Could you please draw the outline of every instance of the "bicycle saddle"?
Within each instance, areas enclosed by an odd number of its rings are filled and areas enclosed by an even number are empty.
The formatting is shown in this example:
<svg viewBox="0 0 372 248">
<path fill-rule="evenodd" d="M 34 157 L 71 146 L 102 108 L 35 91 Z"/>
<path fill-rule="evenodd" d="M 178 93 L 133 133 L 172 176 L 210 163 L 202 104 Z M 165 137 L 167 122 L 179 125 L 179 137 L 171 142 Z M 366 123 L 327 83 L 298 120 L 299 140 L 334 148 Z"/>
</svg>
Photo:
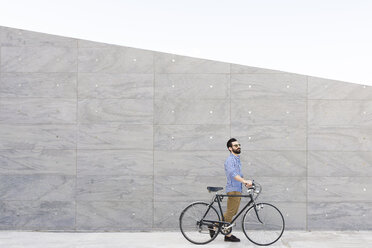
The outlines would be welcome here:
<svg viewBox="0 0 372 248">
<path fill-rule="evenodd" d="M 223 187 L 214 187 L 208 186 L 207 189 L 209 192 L 216 192 L 220 190 L 223 190 Z"/>
</svg>

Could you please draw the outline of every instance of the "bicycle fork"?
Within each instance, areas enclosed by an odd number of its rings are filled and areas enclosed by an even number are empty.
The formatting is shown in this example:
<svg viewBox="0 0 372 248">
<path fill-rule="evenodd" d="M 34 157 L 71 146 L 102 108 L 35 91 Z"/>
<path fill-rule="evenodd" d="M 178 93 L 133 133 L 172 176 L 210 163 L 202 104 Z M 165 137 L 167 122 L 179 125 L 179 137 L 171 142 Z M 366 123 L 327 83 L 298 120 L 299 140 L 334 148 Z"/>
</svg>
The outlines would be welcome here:
<svg viewBox="0 0 372 248">
<path fill-rule="evenodd" d="M 258 221 L 262 224 L 264 224 L 261 220 L 258 214 L 257 206 L 258 205 L 254 204 L 254 208 Z"/>
</svg>

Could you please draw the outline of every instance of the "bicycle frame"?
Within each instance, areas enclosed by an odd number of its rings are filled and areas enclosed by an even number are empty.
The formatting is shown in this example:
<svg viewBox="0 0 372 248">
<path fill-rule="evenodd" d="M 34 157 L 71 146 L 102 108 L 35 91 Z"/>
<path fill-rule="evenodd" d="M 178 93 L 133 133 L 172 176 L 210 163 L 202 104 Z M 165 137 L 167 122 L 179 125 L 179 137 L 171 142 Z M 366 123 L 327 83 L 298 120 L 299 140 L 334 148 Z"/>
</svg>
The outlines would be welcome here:
<svg viewBox="0 0 372 248">
<path fill-rule="evenodd" d="M 218 223 L 221 225 L 225 224 L 232 225 L 236 220 L 247 208 L 251 206 L 251 204 L 255 205 L 255 202 L 252 195 L 251 194 L 247 195 L 234 195 L 220 194 L 216 194 L 212 199 L 211 203 L 208 205 L 208 209 L 206 211 L 199 224 L 201 224 L 204 222 L 212 223 L 213 224 Z M 241 197 L 245 198 L 249 196 L 250 200 L 241 210 L 233 219 L 231 222 L 226 222 L 224 218 L 223 212 L 221 204 L 222 200 L 224 196 L 229 197 Z M 214 220 L 206 220 L 204 219 L 213 205 L 215 201 L 216 202 L 217 202 L 222 217 L 222 221 Z M 256 208 L 255 209 L 255 210 L 258 220 L 262 223 L 258 215 Z"/>
</svg>

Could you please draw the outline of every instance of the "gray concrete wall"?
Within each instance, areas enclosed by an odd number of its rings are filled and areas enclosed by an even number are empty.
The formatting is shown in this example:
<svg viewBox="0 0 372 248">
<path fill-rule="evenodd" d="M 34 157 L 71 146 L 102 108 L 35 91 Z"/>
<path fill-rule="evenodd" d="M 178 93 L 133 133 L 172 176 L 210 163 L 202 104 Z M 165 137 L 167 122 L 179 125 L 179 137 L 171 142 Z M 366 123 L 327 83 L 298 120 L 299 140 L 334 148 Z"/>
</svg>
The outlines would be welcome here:
<svg viewBox="0 0 372 248">
<path fill-rule="evenodd" d="M 225 145 L 230 136 L 238 138 L 243 146 L 242 159 L 244 175 L 263 184 L 261 200 L 273 203 L 281 209 L 285 217 L 288 229 L 313 230 L 353 230 L 372 229 L 372 128 L 372 87 L 289 73 L 124 47 L 1 27 L 0 32 L 1 49 L 0 86 L 0 230 L 124 231 L 129 230 L 178 230 L 178 214 L 192 200 L 211 200 L 205 186 L 225 186 L 223 163 L 228 155 Z"/>
</svg>

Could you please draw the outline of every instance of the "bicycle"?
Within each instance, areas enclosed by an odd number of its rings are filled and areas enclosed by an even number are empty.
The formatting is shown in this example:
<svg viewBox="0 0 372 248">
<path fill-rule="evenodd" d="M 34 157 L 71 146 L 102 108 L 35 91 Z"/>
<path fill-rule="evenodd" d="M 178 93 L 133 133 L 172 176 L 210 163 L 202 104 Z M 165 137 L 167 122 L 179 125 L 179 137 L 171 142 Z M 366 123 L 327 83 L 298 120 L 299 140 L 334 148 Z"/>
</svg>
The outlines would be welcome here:
<svg viewBox="0 0 372 248">
<path fill-rule="evenodd" d="M 216 192 L 210 203 L 200 201 L 192 203 L 183 210 L 179 218 L 179 224 L 181 232 L 186 239 L 192 243 L 197 244 L 206 244 L 214 240 L 219 233 L 226 235 L 230 234 L 234 225 L 235 227 L 237 218 L 248 208 L 243 217 L 242 228 L 245 235 L 251 242 L 257 245 L 264 246 L 270 245 L 278 241 L 284 232 L 285 224 L 284 217 L 278 208 L 271 204 L 267 203 L 256 203 L 256 200 L 262 190 L 262 186 L 253 181 L 252 186 L 247 189 L 248 195 L 241 195 L 229 196 L 226 194 L 218 194 L 218 191 L 223 190 L 223 187 L 206 187 L 209 192 Z M 233 219 L 231 223 L 224 220 L 221 204 L 223 197 L 246 197 L 251 199 L 249 201 Z M 220 214 L 213 205 L 217 201 L 220 212 Z"/>
</svg>

